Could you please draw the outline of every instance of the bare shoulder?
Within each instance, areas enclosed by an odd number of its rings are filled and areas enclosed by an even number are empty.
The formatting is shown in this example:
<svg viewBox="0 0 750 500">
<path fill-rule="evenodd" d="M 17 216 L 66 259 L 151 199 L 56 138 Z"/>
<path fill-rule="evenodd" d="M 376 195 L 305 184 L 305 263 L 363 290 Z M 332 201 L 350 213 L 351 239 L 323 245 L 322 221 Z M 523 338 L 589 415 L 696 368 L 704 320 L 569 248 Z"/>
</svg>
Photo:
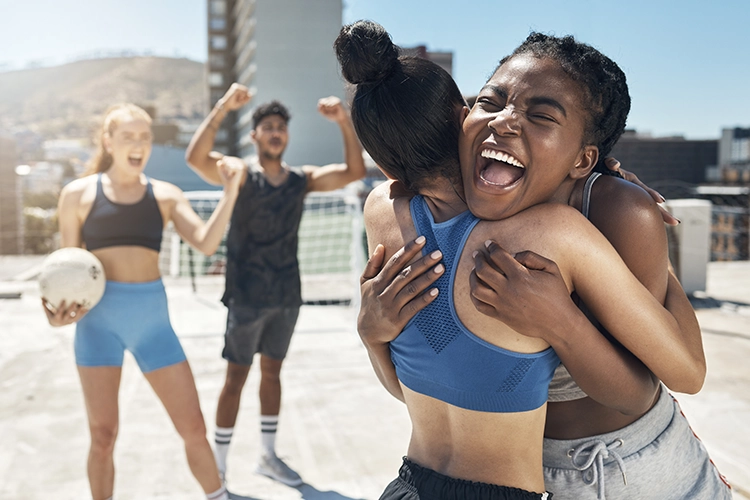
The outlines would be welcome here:
<svg viewBox="0 0 750 500">
<path fill-rule="evenodd" d="M 150 178 L 153 187 L 154 195 L 159 201 L 175 201 L 185 196 L 180 188 L 173 184 L 168 182 Z"/>
<path fill-rule="evenodd" d="M 638 186 L 623 179 L 610 176 L 603 176 L 594 183 L 591 196 L 590 221 L 605 234 L 614 231 L 631 231 L 635 237 L 639 233 L 645 235 L 643 231 L 647 230 L 664 231 L 664 225 L 657 204 L 647 192 Z"/>
<path fill-rule="evenodd" d="M 416 232 L 411 221 L 411 216 L 409 208 L 410 195 L 405 195 L 399 188 L 399 183 L 392 181 L 386 181 L 372 190 L 365 203 L 364 216 L 368 239 L 373 249 L 376 244 L 381 243 L 385 245 L 387 257 L 403 245 L 406 240 L 416 237 Z"/>
<path fill-rule="evenodd" d="M 97 174 L 89 175 L 84 177 L 78 178 L 72 181 L 67 184 L 62 188 L 61 195 L 73 195 L 77 194 L 79 195 L 86 190 L 86 188 L 91 186 L 95 186 L 97 181 Z"/>
<path fill-rule="evenodd" d="M 60 199 L 61 203 L 70 204 L 78 204 L 87 192 L 95 193 L 97 179 L 97 175 L 94 174 L 76 179 L 65 185 L 60 192 Z"/>
</svg>

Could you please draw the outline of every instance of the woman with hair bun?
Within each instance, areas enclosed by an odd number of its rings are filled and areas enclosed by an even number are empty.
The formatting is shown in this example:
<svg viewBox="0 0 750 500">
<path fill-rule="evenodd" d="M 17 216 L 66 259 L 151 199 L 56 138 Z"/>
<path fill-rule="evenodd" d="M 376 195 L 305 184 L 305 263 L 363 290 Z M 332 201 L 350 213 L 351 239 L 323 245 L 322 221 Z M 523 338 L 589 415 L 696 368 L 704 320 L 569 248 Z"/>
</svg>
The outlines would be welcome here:
<svg viewBox="0 0 750 500">
<path fill-rule="evenodd" d="M 639 202 L 622 217 L 640 216 L 641 234 L 633 234 L 629 224 L 615 241 L 651 239 L 636 271 L 648 289 L 639 282 L 604 238 L 580 213 L 586 181 L 622 132 L 629 107 L 624 74 L 599 52 L 572 39 L 533 34 L 527 41 L 535 50 L 519 50 L 501 63 L 470 113 L 450 76 L 430 61 L 396 56 L 388 33 L 376 23 L 362 21 L 343 28 L 335 44 L 344 77 L 356 85 L 351 114 L 361 142 L 391 181 L 375 189 L 366 202 L 365 217 L 372 258 L 363 276 L 363 300 L 358 329 L 379 379 L 392 394 L 406 403 L 412 423 L 412 438 L 398 478 L 389 485 L 381 499 L 546 498 L 545 488 L 563 498 L 720 498 L 730 494 L 659 380 L 678 390 L 695 393 L 702 384 L 705 368 L 699 329 L 679 284 L 667 274 L 666 245 L 660 213 L 645 193 L 634 194 L 617 179 L 617 189 L 627 191 L 615 201 Z M 545 426 L 549 383 L 560 359 L 574 378 L 587 404 L 557 414 L 557 424 L 581 421 L 568 432 L 591 436 L 608 426 L 632 423 L 655 407 L 658 415 L 620 441 L 573 451 L 577 461 L 567 469 L 543 469 L 542 446 L 545 431 L 561 432 Z M 579 67 L 602 66 L 597 78 L 585 79 L 566 58 L 573 51 Z M 603 336 L 569 297 L 573 291 L 607 333 Z M 655 479 L 654 461 L 632 462 L 644 454 L 656 457 L 671 477 Z M 633 488 L 630 476 L 624 488 L 609 478 L 617 468 L 618 480 L 632 470 L 639 476 Z M 678 452 L 681 462 L 673 467 L 674 456 L 657 455 L 661 446 Z M 585 406 L 597 413 L 599 404 L 603 409 L 587 428 Z M 654 440 L 652 424 L 667 438 Z M 391 259 L 377 276 L 375 272 L 390 255 Z M 674 317 L 661 304 L 669 305 Z"/>
<path fill-rule="evenodd" d="M 61 304 L 57 309 L 43 301 L 44 309 L 51 325 L 59 326 L 76 323 L 75 356 L 85 401 L 91 438 L 87 467 L 90 489 L 94 500 L 112 499 L 115 475 L 113 453 L 119 426 L 118 397 L 124 350 L 131 351 L 145 377 L 164 406 L 184 444 L 189 467 L 209 500 L 228 500 L 228 495 L 220 480 L 212 450 L 206 438 L 206 429 L 193 376 L 183 350 L 169 320 L 165 291 L 159 271 L 158 259 L 164 227 L 171 221 L 183 240 L 205 254 L 212 254 L 220 244 L 238 193 L 243 163 L 227 157 L 220 170 L 225 192 L 207 223 L 195 213 L 181 190 L 172 184 L 147 177 L 144 173 L 152 148 L 151 118 L 143 109 L 130 103 L 112 106 L 106 113 L 97 151 L 84 176 L 65 186 L 61 192 L 58 207 L 61 247 L 84 247 L 102 262 L 107 280 L 104 296 L 90 312 L 76 304 Z"/>
</svg>

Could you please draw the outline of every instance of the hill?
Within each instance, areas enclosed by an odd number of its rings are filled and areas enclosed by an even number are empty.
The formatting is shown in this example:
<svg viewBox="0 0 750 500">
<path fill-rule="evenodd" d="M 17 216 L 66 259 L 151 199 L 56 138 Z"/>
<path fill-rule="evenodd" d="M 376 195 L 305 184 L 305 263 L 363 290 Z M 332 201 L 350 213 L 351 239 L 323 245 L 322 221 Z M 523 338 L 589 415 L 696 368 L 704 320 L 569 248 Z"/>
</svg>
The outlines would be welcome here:
<svg viewBox="0 0 750 500">
<path fill-rule="evenodd" d="M 104 110 L 112 104 L 125 101 L 155 107 L 159 119 L 194 119 L 202 117 L 205 112 L 204 64 L 183 58 L 147 57 L 122 57 L 79 61 L 57 66 L 0 73 L 0 129 L 31 129 L 49 139 L 90 136 L 93 128 L 100 123 Z"/>
</svg>

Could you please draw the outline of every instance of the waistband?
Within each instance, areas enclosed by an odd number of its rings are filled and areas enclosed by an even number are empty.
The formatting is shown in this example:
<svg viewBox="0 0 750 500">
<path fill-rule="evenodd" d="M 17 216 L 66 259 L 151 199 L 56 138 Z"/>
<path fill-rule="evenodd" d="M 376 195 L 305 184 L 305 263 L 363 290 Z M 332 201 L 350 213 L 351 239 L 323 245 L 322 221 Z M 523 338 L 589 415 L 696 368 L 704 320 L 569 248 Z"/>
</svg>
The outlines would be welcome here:
<svg viewBox="0 0 750 500">
<path fill-rule="evenodd" d="M 399 471 L 399 478 L 408 484 L 416 488 L 421 498 L 428 498 L 432 500 L 445 500 L 449 499 L 474 500 L 547 500 L 552 498 L 552 493 L 534 493 L 518 488 L 471 481 L 449 477 L 430 469 L 419 465 L 404 457 L 402 466 Z"/>
<path fill-rule="evenodd" d="M 576 450 L 580 450 L 589 446 L 592 452 L 597 445 L 604 446 L 610 451 L 615 451 L 617 454 L 609 453 L 609 457 L 604 459 L 604 464 L 610 463 L 633 454 L 639 451 L 654 441 L 670 424 L 674 416 L 674 400 L 665 386 L 661 385 L 659 397 L 655 405 L 643 416 L 631 424 L 623 428 L 612 432 L 578 439 L 566 440 L 544 439 L 544 466 L 553 468 L 576 469 L 571 460 L 571 456 Z"/>
<path fill-rule="evenodd" d="M 106 283 L 105 292 L 131 292 L 140 293 L 164 290 L 164 285 L 162 279 L 160 278 L 155 280 L 143 282 L 123 282 L 107 280 Z"/>
</svg>

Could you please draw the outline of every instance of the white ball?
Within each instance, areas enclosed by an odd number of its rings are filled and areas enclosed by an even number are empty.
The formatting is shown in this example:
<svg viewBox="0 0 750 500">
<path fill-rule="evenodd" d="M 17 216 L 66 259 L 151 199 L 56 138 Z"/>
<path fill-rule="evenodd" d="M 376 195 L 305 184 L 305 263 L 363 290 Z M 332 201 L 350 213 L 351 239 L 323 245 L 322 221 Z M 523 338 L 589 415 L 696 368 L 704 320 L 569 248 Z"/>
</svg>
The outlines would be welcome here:
<svg viewBox="0 0 750 500">
<path fill-rule="evenodd" d="M 50 305 L 56 309 L 64 299 L 67 306 L 75 302 L 88 309 L 92 308 L 100 301 L 105 289 L 106 279 L 103 267 L 98 258 L 91 253 L 81 248 L 73 247 L 67 247 L 56 251 L 47 256 L 43 262 L 40 274 L 38 279 L 41 295 Z"/>
</svg>

